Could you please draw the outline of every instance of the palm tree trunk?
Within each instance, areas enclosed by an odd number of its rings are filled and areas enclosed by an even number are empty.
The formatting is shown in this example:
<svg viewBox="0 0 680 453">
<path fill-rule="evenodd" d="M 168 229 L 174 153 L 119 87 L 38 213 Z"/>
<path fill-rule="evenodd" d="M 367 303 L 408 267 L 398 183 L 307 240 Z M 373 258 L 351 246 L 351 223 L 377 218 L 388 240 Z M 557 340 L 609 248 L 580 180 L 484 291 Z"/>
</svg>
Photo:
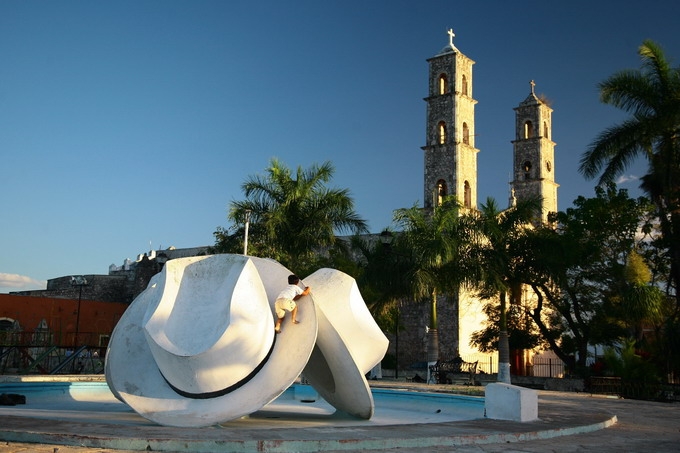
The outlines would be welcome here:
<svg viewBox="0 0 680 453">
<path fill-rule="evenodd" d="M 439 359 L 439 348 L 438 327 L 436 307 L 437 299 L 436 289 L 431 293 L 430 318 L 430 323 L 427 335 L 427 351 L 428 373 L 428 383 L 430 380 L 430 366 L 435 364 Z"/>
<path fill-rule="evenodd" d="M 677 289 L 680 284 L 680 216 L 677 212 L 670 214 L 670 220 L 667 221 L 668 225 L 667 232 L 664 231 L 664 238 L 668 237 L 671 264 L 670 266 L 671 280 Z M 680 291 L 676 291 L 676 311 L 680 306 Z"/>
<path fill-rule="evenodd" d="M 430 329 L 438 330 L 437 309 L 437 295 L 436 290 L 433 290 L 431 297 L 430 316 Z"/>
<path fill-rule="evenodd" d="M 506 293 L 503 291 L 500 295 L 500 317 L 498 355 L 499 353 L 498 364 L 499 368 L 498 372 L 497 381 L 500 382 L 511 384 L 510 371 L 510 365 L 509 342 L 507 331 L 507 312 Z"/>
</svg>

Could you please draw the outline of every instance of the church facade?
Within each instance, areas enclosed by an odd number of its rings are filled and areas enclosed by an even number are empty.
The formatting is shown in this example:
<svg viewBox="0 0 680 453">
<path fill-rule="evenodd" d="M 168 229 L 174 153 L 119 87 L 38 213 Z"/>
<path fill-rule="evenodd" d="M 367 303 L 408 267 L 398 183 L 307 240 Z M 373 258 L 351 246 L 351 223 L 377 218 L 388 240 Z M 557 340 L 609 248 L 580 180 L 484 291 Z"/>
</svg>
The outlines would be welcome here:
<svg viewBox="0 0 680 453">
<path fill-rule="evenodd" d="M 454 195 L 464 209 L 475 210 L 478 202 L 478 176 L 477 156 L 480 151 L 475 144 L 475 109 L 473 67 L 475 62 L 455 47 L 453 30 L 449 30 L 449 42 L 439 53 L 428 59 L 429 71 L 426 119 L 425 144 L 422 148 L 424 156 L 423 207 L 429 211 L 441 203 L 444 196 Z M 512 143 L 513 157 L 512 180 L 510 184 L 509 207 L 521 199 L 542 198 L 540 221 L 546 222 L 549 213 L 557 211 L 557 185 L 555 181 L 554 150 L 555 144 L 552 140 L 552 110 L 546 101 L 535 94 L 535 83 L 531 81 L 529 94 L 515 109 L 515 137 L 508 140 Z M 486 318 L 482 310 L 483 303 L 462 287 L 458 294 L 438 303 L 440 359 L 449 360 L 459 354 L 467 361 L 479 361 L 480 368 L 486 372 L 495 372 L 496 354 L 482 354 L 468 344 L 472 333 L 485 327 Z M 404 326 L 402 344 L 409 345 L 399 355 L 400 364 L 422 361 L 428 356 L 424 339 L 427 334 L 428 309 L 424 306 L 416 305 L 402 310 L 402 322 Z M 527 292 L 523 303 L 531 303 L 532 295 Z"/>
</svg>

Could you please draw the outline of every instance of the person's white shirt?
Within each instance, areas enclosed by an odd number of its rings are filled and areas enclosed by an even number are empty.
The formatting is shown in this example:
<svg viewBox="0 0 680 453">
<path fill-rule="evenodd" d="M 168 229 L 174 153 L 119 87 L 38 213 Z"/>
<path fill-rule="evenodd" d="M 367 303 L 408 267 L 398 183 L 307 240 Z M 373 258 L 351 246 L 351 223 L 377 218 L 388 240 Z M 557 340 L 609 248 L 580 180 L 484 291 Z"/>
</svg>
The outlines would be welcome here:
<svg viewBox="0 0 680 453">
<path fill-rule="evenodd" d="M 303 289 L 298 286 L 299 285 L 290 284 L 284 288 L 278 295 L 277 299 L 282 299 L 295 300 L 295 297 L 303 293 Z"/>
</svg>

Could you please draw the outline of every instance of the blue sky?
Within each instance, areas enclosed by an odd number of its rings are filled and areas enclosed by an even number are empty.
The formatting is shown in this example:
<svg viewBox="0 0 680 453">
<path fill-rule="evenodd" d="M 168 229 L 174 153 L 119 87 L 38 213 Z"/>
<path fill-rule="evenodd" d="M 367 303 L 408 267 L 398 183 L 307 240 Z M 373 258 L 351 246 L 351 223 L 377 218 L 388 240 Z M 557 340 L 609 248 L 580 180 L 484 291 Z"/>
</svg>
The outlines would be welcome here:
<svg viewBox="0 0 680 453">
<path fill-rule="evenodd" d="M 0 216 L 0 292 L 44 288 L 46 279 L 75 274 L 106 274 L 109 266 L 154 248 L 212 245 L 215 228 L 228 225 L 226 214 L 230 201 L 243 198 L 240 187 L 247 176 L 262 173 L 273 156 L 293 168 L 331 160 L 337 170 L 332 185 L 350 189 L 358 212 L 376 233 L 391 224 L 392 210 L 421 202 L 428 62 L 448 41 L 447 29 L 454 28 L 456 48 L 474 60 L 473 96 L 477 99 L 476 116 L 480 202 L 491 196 L 506 204 L 514 134 L 514 109 L 529 93 L 529 80 L 536 80 L 536 91 L 552 100 L 559 208 L 566 209 L 578 195 L 592 195 L 593 181 L 587 181 L 577 172 L 579 157 L 599 132 L 624 118 L 620 112 L 598 101 L 597 83 L 619 70 L 639 67 L 638 47 L 646 37 L 658 41 L 677 67 L 680 56 L 680 8 L 675 1 L 399 1 L 361 0 L 325 1 L 0 1 L 0 141 L 2 210 Z M 636 193 L 637 178 L 646 167 L 639 163 L 628 173 L 633 180 L 622 184 Z"/>
</svg>

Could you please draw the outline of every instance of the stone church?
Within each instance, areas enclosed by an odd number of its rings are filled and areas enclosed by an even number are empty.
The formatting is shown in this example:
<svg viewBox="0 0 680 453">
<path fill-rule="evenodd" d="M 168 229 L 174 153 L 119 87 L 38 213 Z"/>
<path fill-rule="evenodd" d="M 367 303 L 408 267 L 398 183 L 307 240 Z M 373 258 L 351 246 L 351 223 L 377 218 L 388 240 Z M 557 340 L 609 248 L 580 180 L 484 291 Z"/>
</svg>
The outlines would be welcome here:
<svg viewBox="0 0 680 453">
<path fill-rule="evenodd" d="M 426 122 L 426 145 L 422 147 L 424 155 L 423 207 L 429 210 L 441 203 L 443 196 L 454 195 L 465 209 L 476 209 L 478 201 L 478 176 L 477 156 L 480 151 L 475 145 L 475 108 L 473 66 L 475 62 L 458 50 L 453 43 L 454 33 L 449 29 L 449 42 L 439 53 L 428 59 L 429 71 Z M 509 205 L 530 197 L 542 197 L 541 219 L 546 222 L 548 213 L 557 211 L 557 187 L 554 176 L 554 143 L 552 139 L 552 108 L 535 94 L 535 83 L 531 81 L 529 94 L 515 109 L 515 137 L 511 142 L 513 146 L 513 179 L 510 183 Z M 485 316 L 482 311 L 482 303 L 462 288 L 458 296 L 438 302 L 440 359 L 451 359 L 458 353 L 467 361 L 479 361 L 479 368 L 486 372 L 496 372 L 496 355 L 480 353 L 469 345 L 471 334 L 484 327 Z M 421 362 L 427 357 L 426 342 L 429 312 L 425 306 L 403 307 L 401 321 L 404 327 L 399 333 L 401 339 L 391 338 L 402 344 L 402 350 L 398 352 L 400 367 L 405 368 L 408 363 Z"/>
</svg>

